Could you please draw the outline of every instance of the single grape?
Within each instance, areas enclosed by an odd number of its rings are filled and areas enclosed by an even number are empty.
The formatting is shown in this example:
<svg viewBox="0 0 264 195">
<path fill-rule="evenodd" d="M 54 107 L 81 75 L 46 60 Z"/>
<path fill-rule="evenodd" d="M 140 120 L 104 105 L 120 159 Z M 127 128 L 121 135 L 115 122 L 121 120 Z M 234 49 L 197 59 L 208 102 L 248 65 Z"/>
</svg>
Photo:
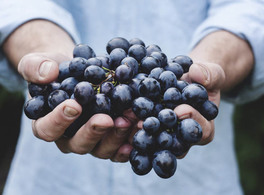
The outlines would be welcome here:
<svg viewBox="0 0 264 195">
<path fill-rule="evenodd" d="M 68 93 L 69 96 L 71 96 L 71 95 L 74 91 L 75 86 L 77 85 L 79 81 L 75 78 L 73 77 L 69 77 L 65 79 L 64 79 L 61 83 L 60 89 Z"/>
<path fill-rule="evenodd" d="M 47 94 L 48 90 L 48 85 L 46 84 L 38 84 L 30 82 L 29 84 L 28 82 L 28 90 L 31 97 L 32 97 L 40 95 L 45 96 Z"/>
<path fill-rule="evenodd" d="M 172 133 L 172 144 L 170 148 L 170 151 L 177 157 L 181 156 L 189 150 L 190 146 L 190 144 L 182 141 L 183 140 L 179 139 L 176 133 Z"/>
<path fill-rule="evenodd" d="M 142 72 L 148 74 L 150 73 L 152 69 L 159 67 L 161 67 L 161 65 L 159 61 L 159 60 L 156 59 L 156 58 L 148 56 L 147 56 L 142 59 L 140 68 Z"/>
<path fill-rule="evenodd" d="M 69 69 L 69 65 L 71 61 L 63 61 L 65 62 L 61 62 L 59 65 L 59 70 L 58 81 L 60 81 L 60 82 L 67 78 L 72 76 Z"/>
<path fill-rule="evenodd" d="M 150 44 L 152 45 L 148 45 L 146 48 L 147 56 L 150 56 L 152 54 L 150 53 L 157 52 L 162 52 L 161 48 L 157 45 L 155 44 Z"/>
<path fill-rule="evenodd" d="M 52 92 L 51 93 L 48 97 L 48 104 L 50 109 L 52 110 L 61 103 L 67 99 L 69 99 L 69 95 L 67 94 L 68 93 L 62 90 L 56 90 Z"/>
<path fill-rule="evenodd" d="M 172 63 L 173 62 L 180 64 L 182 66 L 184 73 L 188 72 L 190 67 L 193 63 L 192 59 L 190 57 L 183 55 L 180 55 L 176 56 L 176 57 L 172 59 Z"/>
<path fill-rule="evenodd" d="M 178 79 L 180 79 L 181 78 L 183 74 L 183 70 L 182 66 L 181 66 L 177 63 L 171 63 L 173 62 L 169 63 L 163 68 L 166 70 L 172 71 L 175 75 L 177 78 Z"/>
<path fill-rule="evenodd" d="M 182 97 L 181 93 L 177 88 L 173 87 L 169 88 L 164 92 L 163 98 L 163 102 L 165 106 L 166 107 L 171 109 L 175 109 L 174 108 L 182 103 Z"/>
<path fill-rule="evenodd" d="M 92 58 L 90 57 L 95 57 L 96 55 L 93 49 L 89 46 L 85 44 L 77 44 L 74 49 L 73 51 L 73 55 L 74 59 L 76 57 L 81 57 L 87 59 Z"/>
<path fill-rule="evenodd" d="M 152 163 L 152 166 L 157 175 L 162 178 L 169 178 L 174 175 L 177 168 L 177 160 L 175 156 L 168 150 L 162 150 L 155 153 L 154 156 Z"/>
<path fill-rule="evenodd" d="M 156 79 L 152 78 L 145 78 L 139 83 L 138 90 L 140 96 L 146 97 L 152 100 L 158 100 L 160 98 L 161 92 L 161 88 L 159 83 Z"/>
<path fill-rule="evenodd" d="M 106 78 L 106 74 L 104 70 L 100 67 L 95 65 L 91 65 L 87 67 L 84 72 L 84 79 L 89 82 L 95 84 L 99 84 L 105 80 Z"/>
<path fill-rule="evenodd" d="M 123 65 L 118 66 L 115 71 L 115 78 L 118 82 L 123 83 L 129 83 L 132 79 L 134 74 L 133 69 L 129 66 L 125 64 L 121 64 Z"/>
<path fill-rule="evenodd" d="M 117 48 L 122 48 L 127 54 L 128 50 L 129 46 L 130 46 L 128 41 L 125 38 L 121 37 L 116 37 L 114 38 L 113 38 L 107 43 L 106 48 L 107 53 L 110 54 L 112 50 L 116 49 Z"/>
<path fill-rule="evenodd" d="M 187 143 L 192 144 L 196 143 L 200 141 L 202 137 L 202 129 L 199 123 L 193 119 L 189 118 L 181 121 L 178 129 L 178 133 L 180 137 L 183 141 Z"/>
<path fill-rule="evenodd" d="M 111 94 L 114 87 L 113 83 L 109 82 L 105 82 L 101 84 L 100 87 L 100 93 L 105 94 L 105 95 L 110 97 Z"/>
<path fill-rule="evenodd" d="M 148 133 L 143 129 L 142 129 L 138 131 L 137 132 L 134 136 L 132 142 L 133 147 L 137 150 L 145 153 L 149 153 L 155 150 L 155 143 L 156 145 L 155 137 L 152 135 Z"/>
<path fill-rule="evenodd" d="M 155 117 L 149 117 L 145 119 L 143 123 L 143 129 L 148 133 L 153 135 L 157 132 L 159 131 L 160 127 L 160 121 Z"/>
<path fill-rule="evenodd" d="M 195 83 L 191 83 L 184 88 L 182 92 L 182 96 L 183 102 L 188 104 L 196 108 L 200 107 L 207 99 L 208 101 L 208 94 L 206 90 L 202 85 Z"/>
<path fill-rule="evenodd" d="M 160 75 L 164 70 L 163 68 L 159 67 L 152 69 L 149 74 L 148 77 L 150 78 L 154 78 L 154 79 L 158 80 Z"/>
<path fill-rule="evenodd" d="M 215 119 L 218 114 L 218 108 L 212 101 L 208 100 L 206 100 L 198 109 L 198 110 L 206 119 L 210 121 L 211 120 Z"/>
<path fill-rule="evenodd" d="M 139 97 L 137 98 L 133 101 L 132 108 L 133 111 L 138 118 L 143 120 L 144 119 L 152 115 L 153 113 L 154 105 L 153 101 L 152 101 L 149 99 L 145 97 Z"/>
<path fill-rule="evenodd" d="M 130 40 L 129 41 L 130 48 L 132 45 L 137 45 L 135 44 L 140 45 L 141 45 L 145 47 L 145 43 L 140 39 L 138 38 L 134 38 Z"/>
<path fill-rule="evenodd" d="M 92 102 L 92 101 L 95 97 L 95 93 L 93 88 L 91 84 L 90 83 L 86 81 L 82 81 L 77 84 L 74 89 L 74 98 L 79 104 L 84 105 L 88 104 L 88 103 Z"/>
<path fill-rule="evenodd" d="M 140 63 L 142 59 L 146 56 L 146 50 L 144 46 L 140 45 L 135 44 L 137 45 L 133 45 L 129 48 L 128 53 L 129 56 L 134 58 L 136 59 L 138 63 Z"/>
<path fill-rule="evenodd" d="M 158 118 L 160 122 L 164 128 L 170 128 L 168 129 L 175 128 L 177 127 L 177 116 L 173 110 L 171 109 L 166 108 L 162 110 L 161 110 L 158 115 Z"/>
<path fill-rule="evenodd" d="M 102 64 L 102 67 L 109 69 L 110 69 L 109 60 L 109 55 L 108 54 L 106 55 L 100 55 L 95 57 L 100 60 Z"/>
<path fill-rule="evenodd" d="M 122 60 L 127 56 L 126 51 L 121 48 L 115 48 L 114 51 L 113 49 L 109 55 L 109 63 L 112 70 L 114 70 L 120 65 Z"/>
<path fill-rule="evenodd" d="M 177 88 L 181 93 L 182 91 L 189 83 L 186 81 L 182 80 L 178 80 L 177 83 Z"/>
<path fill-rule="evenodd" d="M 101 67 L 102 67 L 102 61 L 96 57 L 91 57 L 93 58 L 89 58 L 86 63 L 87 63 L 87 67 L 91 65 L 95 65 Z"/>
<path fill-rule="evenodd" d="M 40 95 L 36 95 L 38 96 L 35 96 L 31 99 L 26 102 L 24 106 L 24 112 L 26 116 L 30 119 L 35 120 L 46 115 L 48 111 L 48 109 L 44 96 Z"/>
<path fill-rule="evenodd" d="M 100 113 L 109 114 L 110 114 L 111 108 L 111 102 L 109 98 L 110 97 L 108 97 L 104 94 L 96 94 L 95 97 L 94 101 L 92 106 L 94 114 Z"/>
<path fill-rule="evenodd" d="M 159 147 L 159 149 L 170 149 L 171 145 L 172 147 L 173 142 L 173 138 L 171 134 L 166 131 L 161 131 L 159 135 L 157 135 L 157 143 Z"/>
<path fill-rule="evenodd" d="M 79 57 L 77 57 L 72 59 L 69 65 L 69 70 L 71 75 L 76 78 L 81 80 L 82 79 L 83 79 L 84 70 L 89 66 L 86 59 Z"/>
<path fill-rule="evenodd" d="M 129 156 L 131 156 L 130 159 L 130 163 L 133 171 L 138 175 L 145 175 L 151 171 L 152 167 L 151 158 L 146 154 L 137 152 L 135 149 L 133 149 L 131 153 L 133 154 Z M 136 152 L 134 152 L 135 150 Z"/>
<path fill-rule="evenodd" d="M 161 67 L 165 67 L 167 64 L 167 56 L 162 52 L 155 51 L 151 53 L 150 56 L 151 57 L 153 57 L 159 60 Z"/>
<path fill-rule="evenodd" d="M 132 57 L 128 56 L 129 57 L 125 57 L 121 62 L 121 64 L 125 64 L 131 67 L 134 73 L 134 75 L 138 74 L 138 69 L 139 65 L 136 59 Z"/>
<path fill-rule="evenodd" d="M 165 71 L 161 73 L 158 80 L 160 83 L 162 91 L 165 92 L 168 88 L 173 87 L 177 87 L 177 78 L 173 72 L 169 71 Z"/>
</svg>

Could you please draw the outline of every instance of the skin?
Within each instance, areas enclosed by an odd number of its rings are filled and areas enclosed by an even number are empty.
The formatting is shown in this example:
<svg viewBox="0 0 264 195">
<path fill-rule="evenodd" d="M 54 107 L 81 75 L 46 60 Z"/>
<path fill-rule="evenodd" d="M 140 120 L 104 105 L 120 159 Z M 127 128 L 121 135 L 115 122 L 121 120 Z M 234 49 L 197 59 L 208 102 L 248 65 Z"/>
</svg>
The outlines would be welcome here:
<svg viewBox="0 0 264 195">
<path fill-rule="evenodd" d="M 74 100 L 70 99 L 65 101 L 55 108 L 52 112 L 41 118 L 32 122 L 32 127 L 34 135 L 40 139 L 50 142 L 54 141 L 62 152 L 67 153 L 71 152 L 79 154 L 84 154 L 89 153 L 99 158 L 108 159 L 117 162 L 126 162 L 132 149 L 130 143 L 135 132 L 142 127 L 142 122 L 137 119 L 131 110 L 125 111 L 124 116 L 117 118 L 114 122 L 108 115 L 102 114 L 94 115 L 87 123 L 83 125 L 75 135 L 69 139 L 62 137 L 65 130 L 80 114 L 82 110 L 81 106 Z M 60 62 L 68 60 L 72 58 L 72 51 L 74 47 L 74 43 L 71 38 L 64 30 L 52 23 L 44 20 L 33 20 L 24 24 L 14 31 L 7 39 L 3 45 L 3 50 L 9 60 L 23 77 L 26 81 L 38 83 L 48 83 L 55 80 L 58 75 L 58 66 Z M 181 78 L 191 82 L 197 82 L 203 84 L 208 91 L 209 99 L 219 105 L 220 101 L 220 92 L 230 90 L 239 83 L 249 74 L 253 67 L 254 59 L 250 46 L 247 42 L 226 31 L 218 31 L 210 34 L 198 43 L 198 45 L 191 51 L 190 56 L 194 62 L 189 71 Z M 200 113 L 190 106 L 184 104 L 175 108 L 175 112 L 179 119 L 192 118 L 199 122 L 203 129 L 203 135 L 202 140 L 198 144 L 202 145 L 210 143 L 213 139 L 214 135 L 214 121 L 207 121 Z"/>
</svg>

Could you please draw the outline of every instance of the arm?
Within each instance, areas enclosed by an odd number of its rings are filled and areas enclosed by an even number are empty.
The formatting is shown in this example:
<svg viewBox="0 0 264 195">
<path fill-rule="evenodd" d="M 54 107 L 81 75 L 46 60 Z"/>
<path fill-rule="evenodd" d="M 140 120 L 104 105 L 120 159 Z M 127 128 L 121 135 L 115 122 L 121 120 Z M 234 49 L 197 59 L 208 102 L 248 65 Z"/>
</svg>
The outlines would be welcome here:
<svg viewBox="0 0 264 195">
<path fill-rule="evenodd" d="M 61 104 L 49 114 L 33 122 L 32 127 L 35 136 L 46 141 L 55 141 L 62 152 L 73 152 L 81 154 L 90 153 L 100 158 L 114 158 L 117 150 L 126 138 L 131 122 L 120 117 L 114 121 L 108 115 L 100 114 L 94 116 L 79 130 L 73 138 L 69 139 L 61 138 L 65 130 L 80 114 L 82 110 L 80 105 L 75 100 L 67 100 Z M 72 58 L 72 52 L 74 44 L 70 36 L 62 29 L 53 23 L 43 20 L 33 20 L 21 26 L 9 36 L 3 45 L 3 49 L 10 62 L 17 68 L 19 73 L 23 76 L 25 80 L 38 83 L 47 83 L 55 80 L 58 75 L 58 64 L 62 61 Z M 44 63 L 48 66 L 43 68 Z M 123 161 L 117 157 L 116 160 Z M 126 146 L 122 147 L 126 150 Z"/>
</svg>

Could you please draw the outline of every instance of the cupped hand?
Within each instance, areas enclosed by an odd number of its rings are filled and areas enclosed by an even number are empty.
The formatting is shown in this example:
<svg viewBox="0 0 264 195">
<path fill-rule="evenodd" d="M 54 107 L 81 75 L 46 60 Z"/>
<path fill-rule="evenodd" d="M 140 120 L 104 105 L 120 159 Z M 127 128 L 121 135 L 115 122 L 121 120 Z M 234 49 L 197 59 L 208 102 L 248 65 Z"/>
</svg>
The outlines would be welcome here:
<svg viewBox="0 0 264 195">
<path fill-rule="evenodd" d="M 91 117 L 77 132 L 72 138 L 65 138 L 63 135 L 65 131 L 80 115 L 82 111 L 82 107 L 73 99 L 68 99 L 61 103 L 52 111 L 43 117 L 32 121 L 32 127 L 34 135 L 40 139 L 50 142 L 54 141 L 60 150 L 65 153 L 73 152 L 79 154 L 85 154 L 89 153 L 99 158 L 108 159 L 110 158 L 116 161 L 127 161 L 127 156 L 123 157 L 123 154 L 128 155 L 124 151 L 129 150 L 130 146 L 123 143 L 127 140 L 132 124 L 136 121 L 133 115 L 129 114 L 123 117 L 120 117 L 114 120 L 109 116 L 105 114 L 97 114 Z M 18 66 L 19 73 L 23 76 L 26 81 L 42 84 L 55 81 L 59 73 L 59 62 L 70 60 L 71 57 L 59 54 L 41 53 L 33 53 L 27 55 L 22 58 Z M 121 144 L 124 149 L 120 149 Z"/>
</svg>

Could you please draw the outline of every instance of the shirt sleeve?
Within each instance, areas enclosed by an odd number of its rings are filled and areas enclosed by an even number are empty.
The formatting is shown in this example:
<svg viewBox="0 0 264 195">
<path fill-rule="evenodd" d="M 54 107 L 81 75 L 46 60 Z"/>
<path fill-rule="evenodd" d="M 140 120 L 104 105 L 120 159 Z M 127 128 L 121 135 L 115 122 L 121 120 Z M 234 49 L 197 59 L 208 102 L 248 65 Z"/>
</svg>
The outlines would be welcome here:
<svg viewBox="0 0 264 195">
<path fill-rule="evenodd" d="M 201 39 L 210 33 L 220 30 L 225 30 L 230 32 L 234 34 L 247 41 L 250 45 L 252 49 L 254 56 L 254 68 L 252 72 L 248 78 L 242 83 L 230 92 L 222 95 L 223 98 L 234 103 L 245 103 L 256 99 L 263 95 L 264 91 L 264 1 L 260 0 L 211 0 L 208 9 L 208 14 L 206 19 L 196 30 L 191 44 L 191 48 L 198 44 Z"/>
<path fill-rule="evenodd" d="M 79 36 L 76 30 L 75 26 L 74 21 L 70 13 L 55 3 L 51 1 L 47 0 L 36 1 L 32 0 L 2 0 L 0 6 L 0 45 L 2 45 L 6 38 L 17 28 L 21 25 L 31 20 L 37 19 L 41 19 L 48 20 L 56 24 L 65 30 L 72 38 L 75 42 L 79 42 Z M 0 51 L 0 84 L 10 91 L 20 91 L 25 89 L 26 85 L 24 80 L 8 62 L 4 55 L 2 51 Z"/>
</svg>

